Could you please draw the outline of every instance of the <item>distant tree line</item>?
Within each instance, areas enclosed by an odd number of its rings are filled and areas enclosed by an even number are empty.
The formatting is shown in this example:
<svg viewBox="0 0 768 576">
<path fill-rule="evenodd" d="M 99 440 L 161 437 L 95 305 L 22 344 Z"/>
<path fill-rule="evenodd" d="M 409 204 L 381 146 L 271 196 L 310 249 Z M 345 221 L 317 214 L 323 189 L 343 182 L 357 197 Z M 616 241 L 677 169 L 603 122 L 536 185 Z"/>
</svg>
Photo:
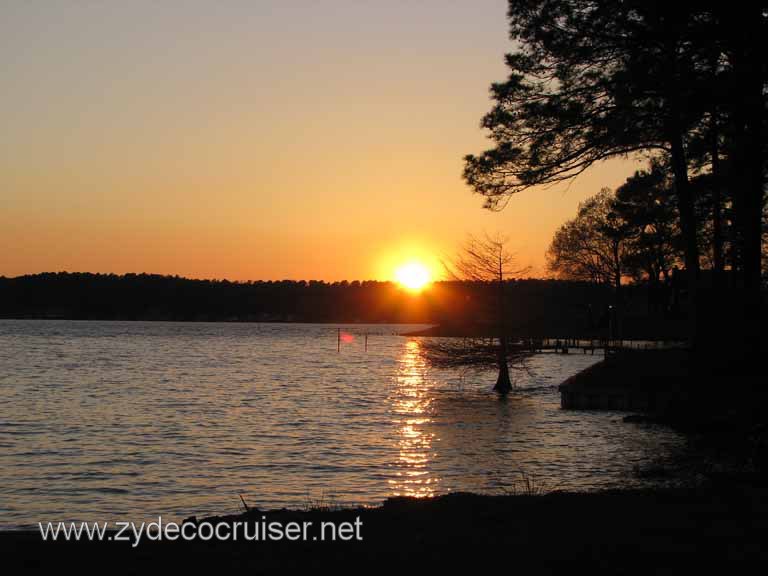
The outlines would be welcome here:
<svg viewBox="0 0 768 576">
<path fill-rule="evenodd" d="M 155 320 L 184 321 L 280 321 L 333 322 L 420 322 L 426 320 L 425 311 L 409 308 L 405 295 L 394 284 L 371 281 L 361 282 L 275 281 L 234 282 L 226 280 L 198 280 L 172 276 L 148 274 L 128 274 L 122 275 L 61 272 L 31 275 L 14 278 L 0 278 L 0 315 L 7 317 L 34 318 Z"/>
<path fill-rule="evenodd" d="M 306 322 L 415 323 L 441 324 L 450 333 L 496 334 L 499 322 L 498 307 L 499 290 L 497 281 L 438 281 L 420 294 L 413 294 L 390 282 L 368 281 L 363 282 L 279 281 L 232 282 L 224 280 L 195 280 L 177 277 L 146 274 L 99 274 L 62 272 L 31 275 L 10 278 L 0 277 L 0 318 L 34 318 L 98 320 L 238 321 Z M 504 318 L 510 335 L 547 336 L 605 335 L 612 296 L 610 288 L 588 282 L 540 279 L 510 279 L 504 281 Z M 647 316 L 647 295 L 642 287 L 628 288 L 627 301 L 635 317 Z M 639 323 L 634 335 L 643 337 L 651 332 L 646 324 Z"/>
</svg>

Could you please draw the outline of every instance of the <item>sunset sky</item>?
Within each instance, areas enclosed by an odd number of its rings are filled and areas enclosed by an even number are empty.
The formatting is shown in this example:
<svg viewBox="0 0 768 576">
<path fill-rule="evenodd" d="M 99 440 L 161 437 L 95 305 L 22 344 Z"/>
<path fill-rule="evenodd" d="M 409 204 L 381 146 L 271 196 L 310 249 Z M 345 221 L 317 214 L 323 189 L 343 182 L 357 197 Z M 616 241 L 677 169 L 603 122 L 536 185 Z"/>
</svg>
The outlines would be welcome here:
<svg viewBox="0 0 768 576">
<path fill-rule="evenodd" d="M 595 168 L 571 184 L 516 196 L 503 213 L 489 213 L 461 179 L 462 157 L 490 146 L 478 124 L 490 105 L 488 86 L 506 76 L 502 55 L 509 50 L 504 0 L 424 1 L 230 1 L 102 2 L 98 1 L 0 2 L 0 251 L 0 275 L 11 276 L 45 271 L 150 272 L 201 278 L 258 279 L 388 279 L 403 261 L 415 259 L 431 263 L 455 250 L 467 233 L 502 232 L 509 235 L 522 265 L 532 265 L 534 275 L 544 275 L 544 253 L 554 230 L 575 212 L 578 203 L 604 186 L 616 187 L 637 165 L 619 160 Z"/>
</svg>

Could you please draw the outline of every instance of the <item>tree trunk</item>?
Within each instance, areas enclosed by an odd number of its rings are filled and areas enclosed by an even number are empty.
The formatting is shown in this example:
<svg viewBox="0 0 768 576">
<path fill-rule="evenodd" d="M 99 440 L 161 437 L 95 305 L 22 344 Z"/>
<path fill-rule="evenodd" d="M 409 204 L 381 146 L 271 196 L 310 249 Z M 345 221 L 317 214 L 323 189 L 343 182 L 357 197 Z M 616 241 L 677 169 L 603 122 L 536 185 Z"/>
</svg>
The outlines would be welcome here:
<svg viewBox="0 0 768 576">
<path fill-rule="evenodd" d="M 688 319 L 688 328 L 690 344 L 695 347 L 697 342 L 698 308 L 699 303 L 698 294 L 699 266 L 699 256 L 693 200 L 688 179 L 687 163 L 680 131 L 672 132 L 671 143 L 671 158 L 683 241 L 689 304 Z"/>
<path fill-rule="evenodd" d="M 499 355 L 499 372 L 497 380 L 493 390 L 502 394 L 506 394 L 511 391 L 512 387 L 506 355 L 506 345 L 501 345 L 502 350 Z"/>
<path fill-rule="evenodd" d="M 612 280 L 614 287 L 614 303 L 616 314 L 615 338 L 622 339 L 622 331 L 623 307 L 621 287 L 621 270 L 620 247 L 620 242 L 614 239 L 613 248 L 614 267 Z"/>
<path fill-rule="evenodd" d="M 505 297 L 503 267 L 500 253 L 498 267 L 498 301 L 499 325 L 499 347 L 498 354 L 499 374 L 495 385 L 494 390 L 502 394 L 507 394 L 512 388 L 509 372 L 507 356 L 508 349 L 506 323 Z"/>
<path fill-rule="evenodd" d="M 672 136 L 671 141 L 672 154 L 671 154 L 677 200 L 684 246 L 684 256 L 687 273 L 695 279 L 699 277 L 699 254 L 696 229 L 696 223 L 692 196 L 688 179 L 687 164 L 681 136 L 679 132 Z"/>
<path fill-rule="evenodd" d="M 748 350 L 755 355 L 760 354 L 761 321 L 762 229 L 764 194 L 764 156 L 765 152 L 764 131 L 765 97 L 763 91 L 763 82 L 765 78 L 765 68 L 764 55 L 759 47 L 763 46 L 762 31 L 758 24 L 760 11 L 756 10 L 757 14 L 749 18 L 749 27 L 748 48 L 746 58 L 746 76 L 745 88 L 746 120 L 744 134 L 745 165 L 744 176 L 745 193 L 744 250 L 743 262 L 748 324 L 746 331 L 750 340 Z"/>
<path fill-rule="evenodd" d="M 671 161 L 678 206 L 683 244 L 685 264 L 690 291 L 695 284 L 699 274 L 699 255 L 693 197 L 689 184 L 687 159 L 683 141 L 685 126 L 685 105 L 681 87 L 681 65 L 678 53 L 678 30 L 673 30 L 666 47 L 669 60 L 668 79 L 666 89 L 669 105 L 666 127 L 667 138 L 670 145 Z"/>
<path fill-rule="evenodd" d="M 765 150 L 763 118 L 765 102 L 763 92 L 763 83 L 766 73 L 762 54 L 759 48 L 762 44 L 760 25 L 761 17 L 759 8 L 745 6 L 738 13 L 734 29 L 738 31 L 732 56 L 735 82 L 731 104 L 734 121 L 734 144 L 733 165 L 731 169 L 738 248 L 741 272 L 740 277 L 742 289 L 740 326 L 741 338 L 740 347 L 748 364 L 756 360 L 760 354 L 761 326 L 761 283 L 762 219 L 764 187 L 764 156 Z"/>
<path fill-rule="evenodd" d="M 713 189 L 712 192 L 712 217 L 713 233 L 712 238 L 713 264 L 715 279 L 715 286 L 720 289 L 722 281 L 722 273 L 724 268 L 723 257 L 722 214 L 721 185 L 721 174 L 719 156 L 717 118 L 713 111 L 711 125 L 711 162 Z"/>
<path fill-rule="evenodd" d="M 666 40 L 666 48 L 668 60 L 668 77 L 666 81 L 666 93 L 668 100 L 668 106 L 665 130 L 670 147 L 671 164 L 678 207 L 684 255 L 688 293 L 688 330 L 690 345 L 695 348 L 697 343 L 698 305 L 699 255 L 693 197 L 688 178 L 688 165 L 684 143 L 684 135 L 686 127 L 685 114 L 686 110 L 682 87 L 683 83 L 681 71 L 686 64 L 680 63 L 679 46 L 680 42 L 679 29 L 673 25 Z"/>
</svg>

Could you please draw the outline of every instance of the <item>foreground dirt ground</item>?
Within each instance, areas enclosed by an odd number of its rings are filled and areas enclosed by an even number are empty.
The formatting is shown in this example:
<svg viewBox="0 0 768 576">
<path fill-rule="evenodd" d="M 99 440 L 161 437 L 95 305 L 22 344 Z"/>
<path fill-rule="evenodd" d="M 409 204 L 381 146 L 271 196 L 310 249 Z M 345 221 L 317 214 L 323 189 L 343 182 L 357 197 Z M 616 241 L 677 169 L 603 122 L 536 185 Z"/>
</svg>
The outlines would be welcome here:
<svg viewBox="0 0 768 576">
<path fill-rule="evenodd" d="M 368 573 L 388 572 L 407 573 L 448 569 L 477 573 L 487 571 L 512 573 L 524 569 L 540 574 L 569 573 L 577 569 L 602 574 L 678 574 L 701 570 L 724 570 L 732 574 L 768 566 L 768 489 L 731 483 L 726 486 L 656 492 L 606 492 L 590 494 L 566 494 L 499 496 L 454 494 L 426 500 L 394 499 L 377 508 L 350 510 L 281 511 L 266 513 L 253 510 L 245 516 L 209 519 L 214 522 L 244 520 L 338 522 L 359 520 L 361 541 L 212 542 L 151 542 L 144 539 L 136 548 L 125 542 L 43 542 L 38 532 L 7 532 L 0 534 L 0 545 L 6 574 L 52 573 L 69 568 L 81 572 L 145 574 L 188 571 L 218 573 L 272 574 L 316 571 Z"/>
</svg>

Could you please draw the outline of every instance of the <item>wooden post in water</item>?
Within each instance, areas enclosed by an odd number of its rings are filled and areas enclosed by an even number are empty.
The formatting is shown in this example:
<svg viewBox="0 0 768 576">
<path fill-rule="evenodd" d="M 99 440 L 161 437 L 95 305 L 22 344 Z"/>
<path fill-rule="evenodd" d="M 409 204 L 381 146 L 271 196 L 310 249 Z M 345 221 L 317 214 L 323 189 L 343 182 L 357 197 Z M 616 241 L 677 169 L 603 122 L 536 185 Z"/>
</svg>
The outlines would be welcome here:
<svg viewBox="0 0 768 576">
<path fill-rule="evenodd" d="M 365 344 L 365 350 L 367 353 L 368 347 L 368 334 L 366 331 L 364 340 Z"/>
<path fill-rule="evenodd" d="M 341 333 L 341 328 L 337 328 L 337 352 L 340 353 Z"/>
</svg>

